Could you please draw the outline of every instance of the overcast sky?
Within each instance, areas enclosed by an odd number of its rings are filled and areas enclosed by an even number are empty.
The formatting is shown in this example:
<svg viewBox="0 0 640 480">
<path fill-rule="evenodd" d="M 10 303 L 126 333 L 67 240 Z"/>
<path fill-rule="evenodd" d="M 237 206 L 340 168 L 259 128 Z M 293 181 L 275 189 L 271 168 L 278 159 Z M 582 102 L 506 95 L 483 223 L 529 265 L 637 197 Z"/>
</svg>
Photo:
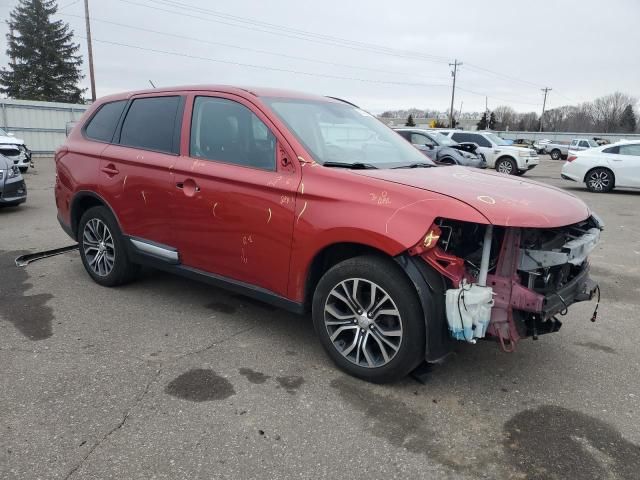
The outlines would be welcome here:
<svg viewBox="0 0 640 480">
<path fill-rule="evenodd" d="M 640 0 L 455 0 L 413 2 L 324 0 L 318 1 L 268 0 L 209 1 L 205 0 L 90 0 L 97 89 L 98 96 L 120 91 L 149 87 L 148 79 L 160 86 L 200 83 L 216 83 L 281 87 L 346 98 L 373 112 L 412 107 L 448 110 L 451 93 L 450 63 L 456 58 L 464 63 L 459 69 L 455 108 L 466 112 L 484 110 L 485 95 L 489 95 L 489 108 L 505 103 L 520 111 L 540 111 L 542 99 L 541 87 L 550 86 L 548 108 L 583 101 L 618 90 L 640 97 Z M 71 24 L 84 56 L 86 52 L 83 0 L 59 0 L 60 18 Z M 5 19 L 16 0 L 0 0 L 0 16 Z M 8 62 L 3 48 L 0 64 Z M 3 21 L 0 33 L 8 31 Z"/>
</svg>

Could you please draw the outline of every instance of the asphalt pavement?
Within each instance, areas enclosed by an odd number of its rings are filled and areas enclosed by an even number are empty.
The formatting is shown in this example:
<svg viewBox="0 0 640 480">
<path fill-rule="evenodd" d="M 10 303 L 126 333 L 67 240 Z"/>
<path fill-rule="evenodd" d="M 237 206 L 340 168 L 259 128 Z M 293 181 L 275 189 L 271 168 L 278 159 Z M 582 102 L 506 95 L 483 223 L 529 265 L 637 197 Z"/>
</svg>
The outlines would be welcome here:
<svg viewBox="0 0 640 480">
<path fill-rule="evenodd" d="M 595 194 L 559 178 L 561 163 L 546 159 L 525 177 L 562 187 L 585 200 L 607 223 L 601 242 L 591 257 L 593 274 L 603 290 L 597 323 L 589 322 L 595 304 L 587 302 L 572 306 L 559 333 L 521 341 L 515 354 L 502 353 L 496 343 L 458 344 L 455 356 L 431 370 L 424 385 L 409 377 L 393 385 L 377 386 L 351 378 L 335 368 L 316 340 L 310 320 L 201 284 L 147 269 L 136 283 L 113 289 L 101 288 L 87 277 L 77 251 L 41 260 L 21 269 L 13 265 L 19 254 L 66 246 L 72 243 L 56 222 L 53 160 L 47 157 L 26 175 L 29 202 L 17 208 L 0 210 L 0 479 L 105 479 L 392 478 L 639 479 L 640 470 L 640 193 L 617 191 L 610 194 Z"/>
</svg>

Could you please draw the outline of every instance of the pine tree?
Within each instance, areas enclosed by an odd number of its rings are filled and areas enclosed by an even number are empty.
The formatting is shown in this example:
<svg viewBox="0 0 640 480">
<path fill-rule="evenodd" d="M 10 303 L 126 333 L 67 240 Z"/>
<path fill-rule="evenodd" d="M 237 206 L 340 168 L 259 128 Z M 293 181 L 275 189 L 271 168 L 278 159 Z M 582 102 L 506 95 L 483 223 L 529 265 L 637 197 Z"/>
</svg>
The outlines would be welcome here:
<svg viewBox="0 0 640 480">
<path fill-rule="evenodd" d="M 486 130 L 487 128 L 487 116 L 486 112 L 485 112 L 477 124 L 477 130 Z"/>
<path fill-rule="evenodd" d="M 496 125 L 496 120 L 494 112 L 491 112 L 488 124 L 488 129 L 491 130 L 495 129 Z"/>
<path fill-rule="evenodd" d="M 8 22 L 10 33 L 6 36 L 8 41 L 7 54 L 10 60 L 7 68 L 0 69 L 0 91 L 10 97 L 20 99 L 80 103 L 85 89 L 80 89 L 78 83 L 83 78 L 80 68 L 82 64 L 82 57 L 78 55 L 79 45 L 73 42 L 73 32 L 65 22 L 51 18 L 57 11 L 56 0 L 21 0 L 11 13 Z"/>
<path fill-rule="evenodd" d="M 635 132 L 637 125 L 637 121 L 633 109 L 632 105 L 627 105 L 623 111 L 621 117 L 620 121 L 620 125 L 622 132 L 628 133 Z"/>
<path fill-rule="evenodd" d="M 410 127 L 415 127 L 416 125 L 413 118 L 412 114 L 409 114 L 409 115 L 405 124 L 405 126 Z"/>
</svg>

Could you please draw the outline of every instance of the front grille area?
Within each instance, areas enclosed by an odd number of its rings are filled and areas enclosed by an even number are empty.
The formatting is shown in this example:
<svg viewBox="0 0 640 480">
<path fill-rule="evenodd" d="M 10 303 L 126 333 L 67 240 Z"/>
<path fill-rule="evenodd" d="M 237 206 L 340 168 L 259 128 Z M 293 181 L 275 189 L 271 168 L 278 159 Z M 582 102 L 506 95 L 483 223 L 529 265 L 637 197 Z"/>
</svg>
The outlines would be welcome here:
<svg viewBox="0 0 640 480">
<path fill-rule="evenodd" d="M 9 198 L 22 197 L 26 195 L 26 186 L 24 181 L 23 181 L 9 183 L 5 184 L 4 188 L 2 192 L 0 192 L 0 198 L 4 199 Z"/>
</svg>

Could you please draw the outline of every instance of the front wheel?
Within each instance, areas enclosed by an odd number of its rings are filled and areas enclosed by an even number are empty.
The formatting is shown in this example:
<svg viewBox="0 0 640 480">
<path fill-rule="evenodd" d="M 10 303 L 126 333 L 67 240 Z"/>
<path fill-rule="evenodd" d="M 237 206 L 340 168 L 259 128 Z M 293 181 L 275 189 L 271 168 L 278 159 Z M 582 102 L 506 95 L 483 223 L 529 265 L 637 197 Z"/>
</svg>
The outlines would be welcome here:
<svg viewBox="0 0 640 480">
<path fill-rule="evenodd" d="M 551 154 L 550 152 L 551 159 L 555 160 L 559 160 L 561 158 L 561 154 L 560 150 L 552 150 Z"/>
<path fill-rule="evenodd" d="M 496 169 L 499 173 L 510 174 L 508 175 L 516 174 L 517 170 L 517 166 L 515 161 L 510 158 L 503 158 L 498 160 L 496 164 Z"/>
<path fill-rule="evenodd" d="M 28 171 L 28 167 L 19 167 L 19 171 L 23 174 L 27 172 Z"/>
<path fill-rule="evenodd" d="M 611 191 L 614 186 L 614 180 L 613 173 L 609 170 L 605 168 L 595 168 L 587 174 L 585 183 L 589 191 L 599 193 L 605 193 Z"/>
<path fill-rule="evenodd" d="M 359 256 L 344 261 L 330 268 L 320 280 L 314 294 L 312 311 L 314 326 L 324 348 L 337 366 L 354 376 L 376 383 L 384 383 L 397 380 L 408 374 L 424 359 L 425 343 L 425 320 L 416 290 L 399 266 L 391 259 L 375 256 Z"/>
</svg>

